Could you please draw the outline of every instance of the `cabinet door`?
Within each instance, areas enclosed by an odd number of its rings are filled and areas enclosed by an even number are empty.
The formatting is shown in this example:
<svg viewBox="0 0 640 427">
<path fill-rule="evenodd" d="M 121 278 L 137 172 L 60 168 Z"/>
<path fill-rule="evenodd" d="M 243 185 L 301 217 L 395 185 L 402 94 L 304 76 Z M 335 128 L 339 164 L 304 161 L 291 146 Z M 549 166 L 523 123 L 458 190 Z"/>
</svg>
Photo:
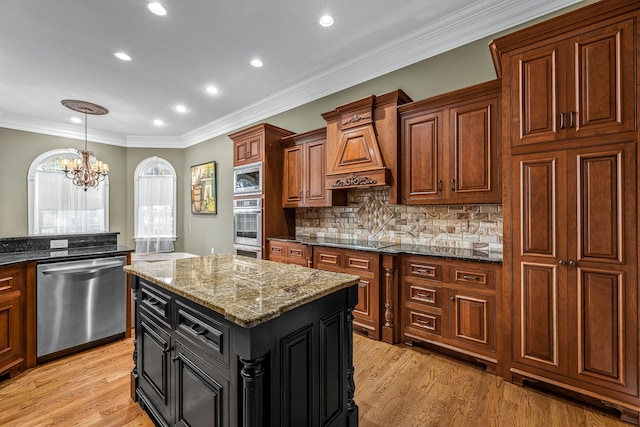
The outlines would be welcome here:
<svg viewBox="0 0 640 427">
<path fill-rule="evenodd" d="M 583 381 L 635 395 L 638 387 L 637 380 L 638 361 L 637 350 L 637 263 L 636 196 L 636 143 L 625 144 L 570 151 L 567 160 L 569 191 L 569 233 L 568 250 L 570 262 L 565 268 L 568 276 L 569 350 L 574 357 L 570 360 L 570 375 Z"/>
<path fill-rule="evenodd" d="M 296 207 L 301 205 L 303 201 L 303 179 L 304 170 L 303 151 L 304 147 L 301 145 L 290 147 L 285 147 L 284 152 L 283 189 L 283 207 Z"/>
<path fill-rule="evenodd" d="M 313 142 L 305 145 L 306 155 L 305 194 L 305 206 L 330 206 L 325 188 L 326 148 L 326 143 L 324 139 L 320 141 Z"/>
<path fill-rule="evenodd" d="M 568 87 L 571 91 L 569 118 L 569 128 L 575 127 L 576 136 L 589 136 L 636 130 L 636 95 L 634 41 L 634 19 L 629 19 L 618 23 L 598 28 L 594 26 L 583 34 L 571 40 L 570 51 L 576 56 L 569 63 L 573 70 L 569 75 Z"/>
<path fill-rule="evenodd" d="M 0 374 L 20 363 L 24 357 L 22 346 L 23 333 L 22 329 L 21 310 L 21 291 L 14 291 L 9 293 L 4 293 L 0 295 Z"/>
<path fill-rule="evenodd" d="M 176 402 L 176 425 L 193 426 L 224 426 L 229 424 L 229 396 L 230 390 L 229 381 L 221 375 L 190 351 L 188 346 L 176 341 L 175 356 L 174 355 L 176 391 L 175 395 Z"/>
<path fill-rule="evenodd" d="M 154 321 L 150 315 L 146 315 L 140 308 L 140 324 L 137 339 L 137 343 L 140 348 L 138 354 L 139 387 L 154 407 L 155 411 L 159 412 L 165 420 L 173 419 L 172 409 L 173 387 L 170 374 L 171 370 L 170 358 L 171 340 L 169 333 Z"/>
<path fill-rule="evenodd" d="M 517 362 L 566 375 L 567 364 L 566 343 L 567 332 L 566 291 L 566 275 L 559 262 L 566 263 L 566 211 L 566 156 L 563 151 L 523 156 L 514 156 L 512 163 L 513 196 L 512 201 L 513 220 L 512 224 L 513 252 L 513 359 Z"/>
<path fill-rule="evenodd" d="M 240 166 L 240 165 L 258 162 L 262 160 L 262 155 L 264 148 L 264 137 L 261 133 L 259 134 L 251 135 L 240 140 L 234 141 L 234 166 Z"/>
<path fill-rule="evenodd" d="M 442 157 L 443 131 L 443 126 L 444 115 L 443 110 L 409 117 L 403 117 L 402 122 L 402 144 L 404 165 L 403 200 L 405 204 L 418 204 L 431 200 L 442 198 L 443 182 L 443 161 Z"/>
<path fill-rule="evenodd" d="M 498 147 L 500 143 L 497 132 L 499 115 L 498 96 L 465 105 L 453 107 L 449 111 L 449 147 L 447 151 L 449 162 L 448 189 L 448 198 L 455 201 L 494 202 L 500 202 L 500 184 L 498 180 L 499 163 L 498 154 Z"/>
<path fill-rule="evenodd" d="M 551 141 L 565 137 L 566 133 L 566 117 L 564 112 L 565 98 L 565 88 L 564 83 L 566 54 L 561 44 L 552 44 L 530 48 L 514 55 L 510 58 L 511 76 L 511 116 L 512 124 L 511 137 L 512 145 L 519 145 L 547 141 Z"/>
<path fill-rule="evenodd" d="M 449 290 L 449 338 L 454 341 L 467 347 L 473 347 L 494 352 L 496 339 L 495 334 L 496 317 L 495 302 L 495 296 L 476 293 L 470 293 L 466 291 Z"/>
</svg>

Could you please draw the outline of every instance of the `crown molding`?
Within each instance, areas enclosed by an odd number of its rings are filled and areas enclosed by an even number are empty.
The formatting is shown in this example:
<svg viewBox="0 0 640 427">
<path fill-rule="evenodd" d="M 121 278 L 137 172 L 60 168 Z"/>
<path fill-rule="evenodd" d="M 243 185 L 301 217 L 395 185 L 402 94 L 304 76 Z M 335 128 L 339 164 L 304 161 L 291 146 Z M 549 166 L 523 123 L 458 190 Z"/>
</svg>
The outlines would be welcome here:
<svg viewBox="0 0 640 427">
<path fill-rule="evenodd" d="M 63 124 L 56 122 L 39 119 L 27 116 L 4 112 L 0 112 L 0 127 L 48 135 L 80 140 L 85 141 L 84 127 Z M 87 140 L 93 142 L 126 147 L 127 143 L 124 135 L 112 132 L 96 130 L 88 130 L 87 135 Z"/>
<path fill-rule="evenodd" d="M 515 1 L 511 0 L 480 0 L 435 22 L 429 23 L 417 30 L 379 46 L 375 49 L 354 57 L 350 61 L 301 82 L 179 136 L 128 136 L 105 132 L 92 132 L 90 136 L 92 141 L 107 143 L 129 147 L 150 148 L 186 148 L 210 139 L 226 134 L 326 96 L 370 80 L 464 45 L 509 29 L 558 10 L 581 2 L 582 0 Z M 34 132 L 80 139 L 84 139 L 84 135 L 73 127 L 31 118 L 21 118 L 16 115 L 4 114 L 0 110 L 0 126 Z"/>
<path fill-rule="evenodd" d="M 126 146 L 130 148 L 177 148 L 181 149 L 186 147 L 181 137 L 167 136 L 127 136 L 126 139 L 127 143 Z"/>
</svg>

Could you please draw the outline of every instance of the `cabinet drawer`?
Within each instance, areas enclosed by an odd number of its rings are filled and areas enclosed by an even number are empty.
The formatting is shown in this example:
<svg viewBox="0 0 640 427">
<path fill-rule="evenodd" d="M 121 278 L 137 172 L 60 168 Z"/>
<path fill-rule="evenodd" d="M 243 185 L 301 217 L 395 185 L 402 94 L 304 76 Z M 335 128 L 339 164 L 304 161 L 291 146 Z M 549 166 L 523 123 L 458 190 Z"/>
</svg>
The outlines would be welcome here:
<svg viewBox="0 0 640 427">
<path fill-rule="evenodd" d="M 461 285 L 465 285 L 487 289 L 495 289 L 495 271 L 491 269 L 486 269 L 478 268 L 475 266 L 468 267 L 460 265 L 449 266 L 449 282 Z"/>
<path fill-rule="evenodd" d="M 295 263 L 306 262 L 305 250 L 305 246 L 297 244 L 289 244 L 286 251 L 286 255 L 291 261 Z"/>
<path fill-rule="evenodd" d="M 443 278 L 443 265 L 438 263 L 426 262 L 423 259 L 410 257 L 404 260 L 404 275 L 411 277 L 431 280 L 441 282 Z"/>
<path fill-rule="evenodd" d="M 375 273 L 376 266 L 377 262 L 377 254 L 364 254 L 347 254 L 345 257 L 345 269 L 350 270 L 359 274 L 363 272 L 371 273 Z"/>
<path fill-rule="evenodd" d="M 268 243 L 268 255 L 270 260 L 274 257 L 284 257 L 286 252 L 286 245 L 284 242 L 270 241 Z"/>
<path fill-rule="evenodd" d="M 196 352 L 206 359 L 205 355 L 216 359 L 223 362 L 227 367 L 229 364 L 229 351 L 228 346 L 229 330 L 225 325 L 198 311 L 178 301 L 176 303 L 176 331 L 179 337 L 181 337 L 195 345 L 198 348 L 191 348 Z"/>
<path fill-rule="evenodd" d="M 419 334 L 434 335 L 442 338 L 442 318 L 440 314 L 434 313 L 408 308 L 405 309 L 405 314 L 407 321 L 407 328 L 412 329 L 412 332 L 416 332 Z"/>
<path fill-rule="evenodd" d="M 338 268 L 342 268 L 341 258 L 341 254 L 336 251 L 330 251 L 324 249 L 320 250 L 314 250 L 314 259 L 315 267 L 320 269 L 324 269 L 327 267 L 334 269 Z"/>
<path fill-rule="evenodd" d="M 6 293 L 12 292 L 21 289 L 22 284 L 24 280 L 24 269 L 22 268 L 9 267 L 0 269 L 0 295 Z"/>
<path fill-rule="evenodd" d="M 407 301 L 431 307 L 439 308 L 443 308 L 444 292 L 441 287 L 433 286 L 416 281 L 409 280 L 405 280 L 404 284 L 407 297 Z"/>
<path fill-rule="evenodd" d="M 151 288 L 142 281 L 141 282 L 141 297 L 139 302 L 140 306 L 157 317 L 168 325 L 171 325 L 170 316 L 170 305 L 171 297 L 155 289 Z"/>
</svg>

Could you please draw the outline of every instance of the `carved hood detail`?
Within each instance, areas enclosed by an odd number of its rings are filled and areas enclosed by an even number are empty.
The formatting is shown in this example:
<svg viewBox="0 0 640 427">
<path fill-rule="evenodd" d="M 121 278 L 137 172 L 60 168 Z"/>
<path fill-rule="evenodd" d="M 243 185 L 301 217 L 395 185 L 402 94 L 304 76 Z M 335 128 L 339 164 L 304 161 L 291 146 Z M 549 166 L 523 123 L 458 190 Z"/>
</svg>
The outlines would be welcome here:
<svg viewBox="0 0 640 427">
<path fill-rule="evenodd" d="M 399 90 L 380 96 L 372 96 L 338 107 L 333 111 L 323 114 L 323 118 L 327 121 L 327 169 L 325 177 L 325 187 L 331 189 L 339 189 L 378 186 L 396 186 L 398 179 L 398 129 L 397 106 L 412 100 L 403 92 Z"/>
</svg>

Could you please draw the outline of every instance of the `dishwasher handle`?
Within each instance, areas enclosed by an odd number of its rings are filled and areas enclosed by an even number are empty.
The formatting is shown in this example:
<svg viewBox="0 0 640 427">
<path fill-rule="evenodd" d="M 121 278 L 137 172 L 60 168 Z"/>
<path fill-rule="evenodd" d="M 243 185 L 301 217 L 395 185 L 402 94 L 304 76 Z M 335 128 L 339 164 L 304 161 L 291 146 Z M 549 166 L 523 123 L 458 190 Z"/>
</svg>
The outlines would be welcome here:
<svg viewBox="0 0 640 427">
<path fill-rule="evenodd" d="M 121 261 L 109 261 L 105 262 L 96 264 L 88 263 L 84 265 L 78 265 L 71 267 L 52 267 L 40 270 L 43 275 L 70 274 L 91 274 L 96 273 L 100 271 L 112 268 L 123 267 L 124 263 Z"/>
</svg>

